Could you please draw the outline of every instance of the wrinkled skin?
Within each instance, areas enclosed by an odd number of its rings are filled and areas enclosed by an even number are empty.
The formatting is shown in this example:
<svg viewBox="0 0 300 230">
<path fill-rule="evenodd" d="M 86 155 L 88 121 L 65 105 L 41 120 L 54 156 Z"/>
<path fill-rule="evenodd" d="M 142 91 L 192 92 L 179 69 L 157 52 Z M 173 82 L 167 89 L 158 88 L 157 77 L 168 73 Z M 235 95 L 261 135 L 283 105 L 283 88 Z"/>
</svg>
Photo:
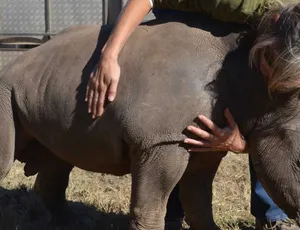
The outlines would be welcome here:
<svg viewBox="0 0 300 230">
<path fill-rule="evenodd" d="M 173 22 L 156 25 L 152 24 L 141 26 L 131 37 L 122 52 L 119 61 L 122 71 L 116 100 L 107 106 L 101 118 L 93 120 L 87 112 L 87 106 L 84 100 L 86 84 L 89 76 L 99 58 L 100 51 L 109 33 L 109 29 L 103 27 L 99 35 L 99 26 L 86 26 L 76 27 L 67 31 L 41 46 L 27 52 L 13 63 L 2 70 L 0 80 L 0 166 L 1 178 L 8 173 L 15 159 L 25 162 L 25 175 L 39 174 L 35 183 L 35 189 L 41 196 L 50 209 L 60 210 L 65 207 L 65 190 L 68 184 L 68 178 L 73 166 L 92 171 L 117 175 L 132 173 L 131 229 L 163 229 L 168 196 L 178 181 L 180 186 L 180 194 L 187 220 L 193 229 L 218 229 L 213 220 L 211 206 L 213 178 L 220 162 L 225 153 L 214 154 L 208 153 L 190 155 L 181 143 L 184 138 L 183 130 L 201 113 L 211 118 L 220 126 L 225 125 L 223 111 L 225 107 L 229 107 L 237 121 L 243 134 L 249 139 L 250 147 L 255 160 L 255 167 L 269 192 L 281 206 L 293 217 L 297 215 L 299 193 L 297 176 L 299 151 L 297 146 L 300 134 L 297 129 L 299 119 L 296 115 L 298 98 L 275 98 L 270 101 L 263 81 L 263 77 L 249 69 L 247 57 L 250 46 L 248 41 L 237 50 L 236 35 L 225 35 L 232 27 L 202 20 L 202 24 Z M 293 169 L 285 167 L 295 162 Z M 214 34 L 217 30 L 225 33 Z M 223 71 L 217 72 L 222 65 Z M 284 100 L 292 102 L 287 104 Z"/>
</svg>

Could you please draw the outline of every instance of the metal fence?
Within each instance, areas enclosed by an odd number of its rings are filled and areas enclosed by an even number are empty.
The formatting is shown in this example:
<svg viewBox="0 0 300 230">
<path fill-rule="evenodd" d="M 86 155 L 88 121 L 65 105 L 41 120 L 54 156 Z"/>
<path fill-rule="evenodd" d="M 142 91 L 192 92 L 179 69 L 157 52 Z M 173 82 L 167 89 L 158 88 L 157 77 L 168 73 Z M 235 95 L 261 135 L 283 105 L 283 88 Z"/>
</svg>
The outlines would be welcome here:
<svg viewBox="0 0 300 230">
<path fill-rule="evenodd" d="M 107 24 L 112 24 L 115 20 L 127 0 L 0 0 L 0 69 L 7 63 L 20 55 L 23 51 L 36 46 L 63 30 L 73 25 L 92 24 L 98 24 L 102 25 Z M 151 14 L 148 18 L 152 18 Z"/>
</svg>

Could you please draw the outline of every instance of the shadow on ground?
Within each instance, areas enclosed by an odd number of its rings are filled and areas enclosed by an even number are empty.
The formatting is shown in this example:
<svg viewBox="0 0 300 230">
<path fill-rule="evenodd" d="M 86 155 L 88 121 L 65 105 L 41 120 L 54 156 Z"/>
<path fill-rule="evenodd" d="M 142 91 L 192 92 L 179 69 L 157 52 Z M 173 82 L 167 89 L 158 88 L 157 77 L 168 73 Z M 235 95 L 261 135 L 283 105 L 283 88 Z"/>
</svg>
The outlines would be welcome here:
<svg viewBox="0 0 300 230">
<path fill-rule="evenodd" d="M 36 194 L 31 190 L 25 187 L 21 187 L 17 189 L 10 190 L 0 187 L 0 229 L 3 230 L 76 230 L 127 230 L 129 225 L 129 216 L 123 213 L 106 213 L 99 210 L 93 206 L 78 202 L 68 202 L 71 212 L 65 213 L 69 218 L 63 223 L 55 221 L 51 214 L 44 206 Z M 180 229 L 172 223 L 168 223 L 166 229 L 167 230 L 176 230 Z"/>
<path fill-rule="evenodd" d="M 103 230 L 122 230 L 128 229 L 129 217 L 122 213 L 105 213 L 98 210 L 95 207 L 78 202 L 68 202 L 68 204 L 72 213 L 72 218 L 70 218 L 63 224 L 59 224 L 55 221 L 53 219 L 49 211 L 44 206 L 34 192 L 23 187 L 17 189 L 9 190 L 0 187 L 0 229 L 3 230 L 78 230 Z"/>
<path fill-rule="evenodd" d="M 226 222 L 221 225 L 223 226 L 227 229 L 231 229 L 238 230 L 236 229 L 243 230 L 255 230 L 254 226 L 253 228 L 253 224 L 252 222 L 248 222 L 243 220 L 236 220 L 238 221 L 230 222 Z"/>
<path fill-rule="evenodd" d="M 254 230 L 256 229 L 252 226 L 249 226 L 249 224 L 242 223 L 238 223 L 238 225 L 239 229 L 244 230 Z"/>
</svg>

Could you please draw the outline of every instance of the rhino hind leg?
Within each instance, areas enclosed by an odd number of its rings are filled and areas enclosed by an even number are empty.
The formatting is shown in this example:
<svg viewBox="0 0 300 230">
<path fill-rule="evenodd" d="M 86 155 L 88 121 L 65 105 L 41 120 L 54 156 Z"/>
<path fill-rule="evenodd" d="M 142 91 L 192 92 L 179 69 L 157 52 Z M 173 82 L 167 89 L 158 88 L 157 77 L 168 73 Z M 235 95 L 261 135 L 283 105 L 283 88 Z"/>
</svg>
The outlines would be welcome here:
<svg viewBox="0 0 300 230">
<path fill-rule="evenodd" d="M 171 192 L 182 176 L 187 166 L 189 155 L 185 150 L 177 146 L 169 145 L 164 146 L 158 146 L 148 149 L 144 152 L 136 152 L 131 154 L 132 158 L 132 189 L 130 213 L 131 213 L 131 229 L 136 230 L 164 230 L 164 221 L 166 213 L 166 208 L 169 196 Z"/>
<path fill-rule="evenodd" d="M 73 167 L 73 166 L 55 156 L 54 154 L 45 147 L 38 142 L 34 147 L 34 152 L 40 156 L 39 161 L 35 163 L 40 164 L 37 170 L 38 174 L 35 181 L 34 188 L 35 192 L 39 195 L 46 206 L 51 212 L 57 216 L 59 216 L 59 214 L 62 210 L 66 211 L 66 207 L 67 208 L 65 195 L 66 189 L 68 185 L 69 179 L 69 175 Z"/>
<path fill-rule="evenodd" d="M 182 205 L 185 212 L 185 219 L 190 226 L 192 230 L 218 230 L 220 229 L 215 223 L 213 219 L 212 206 L 212 190 L 213 180 L 217 170 L 222 158 L 217 156 L 213 157 L 210 152 L 208 158 L 203 158 L 198 161 L 195 158 L 202 157 L 200 155 L 194 156 L 194 160 L 199 166 L 198 170 L 194 168 L 191 172 L 189 168 L 180 181 L 180 189 L 179 194 Z M 205 166 L 203 168 L 199 162 L 204 162 Z"/>
</svg>

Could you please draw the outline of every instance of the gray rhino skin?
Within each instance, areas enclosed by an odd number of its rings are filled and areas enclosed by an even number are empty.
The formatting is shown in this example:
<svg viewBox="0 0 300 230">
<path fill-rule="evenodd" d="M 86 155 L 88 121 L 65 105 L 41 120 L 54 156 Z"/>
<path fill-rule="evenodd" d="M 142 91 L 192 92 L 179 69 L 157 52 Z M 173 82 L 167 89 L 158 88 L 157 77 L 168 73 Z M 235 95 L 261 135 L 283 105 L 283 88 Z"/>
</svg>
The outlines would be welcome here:
<svg viewBox="0 0 300 230">
<path fill-rule="evenodd" d="M 27 52 L 1 71 L 0 84 L 0 159 L 1 179 L 9 172 L 15 159 L 26 162 L 25 171 L 26 175 L 38 174 L 35 184 L 35 189 L 50 208 L 55 209 L 63 207 L 65 200 L 65 190 L 68 184 L 69 174 L 73 166 L 96 172 L 117 175 L 132 174 L 131 229 L 163 229 L 168 197 L 175 185 L 179 182 L 180 194 L 187 220 L 192 229 L 218 229 L 213 220 L 212 213 L 212 182 L 219 164 L 225 153 L 213 153 L 191 154 L 181 144 L 184 137 L 183 131 L 200 113 L 209 116 L 219 125 L 224 126 L 223 109 L 228 106 L 237 120 L 242 132 L 249 141 L 255 167 L 262 182 L 274 199 L 292 217 L 297 217 L 299 208 L 298 169 L 300 132 L 296 129 L 299 119 L 299 96 L 276 95 L 270 100 L 262 76 L 248 68 L 248 54 L 251 42 L 247 42 L 237 48 L 237 34 L 218 36 L 212 35 L 211 31 L 226 31 L 227 25 L 210 22 L 202 25 L 174 22 L 169 22 L 156 25 L 151 23 L 139 27 L 126 44 L 119 59 L 122 72 L 116 100 L 107 106 L 104 115 L 94 121 L 87 112 L 87 105 L 84 99 L 86 85 L 90 74 L 99 59 L 101 49 L 111 30 L 97 26 L 81 26 L 70 29 L 43 45 Z"/>
</svg>

